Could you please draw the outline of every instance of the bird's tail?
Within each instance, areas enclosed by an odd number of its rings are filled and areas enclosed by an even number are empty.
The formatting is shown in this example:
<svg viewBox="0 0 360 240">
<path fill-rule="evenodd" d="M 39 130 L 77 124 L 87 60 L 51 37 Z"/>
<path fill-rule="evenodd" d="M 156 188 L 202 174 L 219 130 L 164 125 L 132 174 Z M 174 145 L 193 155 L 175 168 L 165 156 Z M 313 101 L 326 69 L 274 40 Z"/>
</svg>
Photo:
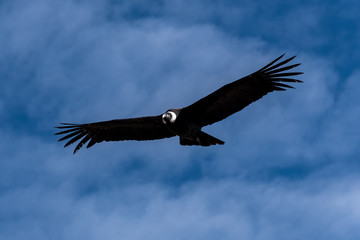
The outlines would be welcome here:
<svg viewBox="0 0 360 240">
<path fill-rule="evenodd" d="M 219 144 L 223 146 L 224 142 L 204 132 L 200 131 L 199 134 L 198 134 L 194 136 L 180 136 L 180 144 L 183 145 L 194 145 L 207 146 Z"/>
</svg>

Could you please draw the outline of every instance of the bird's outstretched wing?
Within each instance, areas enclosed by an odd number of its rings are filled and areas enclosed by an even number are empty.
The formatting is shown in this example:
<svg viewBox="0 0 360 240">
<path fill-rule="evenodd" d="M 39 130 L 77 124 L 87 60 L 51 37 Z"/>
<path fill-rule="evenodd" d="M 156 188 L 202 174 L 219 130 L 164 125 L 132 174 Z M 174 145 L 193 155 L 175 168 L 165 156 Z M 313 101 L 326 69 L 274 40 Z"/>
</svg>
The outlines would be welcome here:
<svg viewBox="0 0 360 240">
<path fill-rule="evenodd" d="M 80 140 L 74 151 L 74 154 L 85 144 L 89 141 L 87 149 L 97 143 L 104 141 L 140 140 L 150 140 L 166 138 L 175 136 L 162 122 L 161 114 L 160 116 L 155 116 L 125 119 L 119 119 L 108 121 L 83 124 L 68 124 L 64 123 L 57 127 L 56 128 L 63 130 L 54 135 L 59 135 L 66 134 L 58 141 L 69 140 L 64 147 L 66 147 L 75 142 Z"/>
<path fill-rule="evenodd" d="M 283 91 L 287 88 L 293 88 L 293 87 L 283 83 L 302 82 L 302 81 L 290 78 L 289 77 L 301 74 L 303 72 L 286 72 L 289 70 L 300 65 L 300 64 L 285 65 L 296 57 L 295 56 L 282 61 L 278 62 L 284 55 L 282 55 L 259 70 L 245 77 L 223 86 L 219 89 L 209 95 L 182 109 L 183 117 L 192 121 L 200 126 L 204 126 L 212 124 L 221 120 L 239 111 L 253 102 L 261 98 L 268 93 L 274 91 Z"/>
</svg>

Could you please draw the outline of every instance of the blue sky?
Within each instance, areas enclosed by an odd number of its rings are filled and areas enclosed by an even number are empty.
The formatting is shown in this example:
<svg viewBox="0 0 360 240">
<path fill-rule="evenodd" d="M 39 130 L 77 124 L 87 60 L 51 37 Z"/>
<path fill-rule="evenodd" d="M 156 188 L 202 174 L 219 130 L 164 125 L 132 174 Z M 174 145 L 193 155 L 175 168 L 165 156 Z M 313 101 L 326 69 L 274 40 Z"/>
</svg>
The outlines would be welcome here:
<svg viewBox="0 0 360 240">
<path fill-rule="evenodd" d="M 184 1 L 103 0 L 87 1 L 9 0 L 0 2 L 0 157 L 0 239 L 208 239 L 295 239 L 360 239 L 360 199 L 360 128 L 359 79 L 360 5 L 359 1 L 210 1 Z M 180 146 L 177 138 L 147 142 L 120 142 L 100 144 L 72 155 L 72 148 L 63 149 L 63 144 L 57 143 L 54 126 L 61 121 L 79 123 L 160 114 L 169 108 L 186 106 L 220 87 L 261 67 L 283 53 L 297 56 L 296 61 L 301 63 L 303 84 L 297 84 L 295 90 L 271 94 L 221 122 L 205 128 L 206 132 L 226 142 L 224 146 L 204 148 Z"/>
</svg>

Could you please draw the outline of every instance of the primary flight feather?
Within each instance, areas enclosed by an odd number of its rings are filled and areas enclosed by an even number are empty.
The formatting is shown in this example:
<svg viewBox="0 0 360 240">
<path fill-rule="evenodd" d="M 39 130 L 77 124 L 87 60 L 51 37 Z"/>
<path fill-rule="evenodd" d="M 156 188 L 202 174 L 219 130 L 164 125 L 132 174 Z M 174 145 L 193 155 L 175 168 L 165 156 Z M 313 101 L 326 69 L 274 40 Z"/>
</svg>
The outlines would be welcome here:
<svg viewBox="0 0 360 240">
<path fill-rule="evenodd" d="M 79 141 L 74 151 L 74 155 L 86 142 L 88 148 L 99 142 L 106 141 L 140 140 L 152 140 L 179 136 L 181 145 L 196 145 L 207 146 L 219 144 L 224 144 L 224 142 L 202 131 L 201 128 L 222 120 L 231 115 L 241 110 L 248 105 L 261 98 L 268 93 L 274 91 L 283 91 L 287 88 L 294 88 L 284 83 L 303 82 L 289 77 L 302 74 L 302 72 L 290 72 L 287 71 L 300 65 L 300 63 L 296 64 L 286 65 L 296 56 L 280 61 L 284 55 L 277 58 L 259 70 L 247 76 L 225 85 L 209 95 L 186 107 L 171 109 L 162 114 L 157 116 L 123 119 L 83 124 L 73 124 L 63 123 L 57 128 L 62 130 L 55 135 L 66 135 L 58 141 L 68 140 L 64 147 L 66 147 L 75 142 Z"/>
</svg>

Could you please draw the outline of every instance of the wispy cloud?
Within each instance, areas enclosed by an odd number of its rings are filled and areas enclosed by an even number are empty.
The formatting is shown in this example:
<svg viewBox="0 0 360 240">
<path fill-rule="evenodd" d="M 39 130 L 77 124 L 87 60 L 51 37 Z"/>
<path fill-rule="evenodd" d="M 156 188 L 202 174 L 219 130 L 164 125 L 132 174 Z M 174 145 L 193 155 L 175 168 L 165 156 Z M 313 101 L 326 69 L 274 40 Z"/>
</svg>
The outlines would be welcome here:
<svg viewBox="0 0 360 240">
<path fill-rule="evenodd" d="M 7 239 L 144 239 L 359 239 L 358 177 L 359 133 L 357 122 L 360 112 L 358 101 L 359 84 L 358 53 L 352 49 L 359 36 L 349 30 L 359 25 L 357 19 L 358 4 L 349 5 L 341 1 L 335 5 L 307 1 L 288 3 L 278 1 L 265 3 L 224 1 L 205 2 L 157 1 L 151 4 L 145 1 L 94 1 L 90 3 L 68 0 L 60 3 L 37 0 L 31 2 L 16 0 L 0 4 L 0 92 L 0 157 L 0 238 Z M 298 55 L 296 61 L 304 63 L 299 67 L 305 74 L 295 90 L 271 94 L 221 123 L 206 127 L 206 131 L 227 142 L 220 148 L 180 147 L 177 139 L 147 142 L 122 142 L 98 144 L 73 156 L 71 149 L 64 149 L 55 141 L 53 126 L 59 122 L 86 122 L 146 115 L 159 114 L 169 108 L 186 106 L 229 82 L 254 71 L 284 52 Z M 333 29 L 328 24 L 337 22 Z"/>
</svg>

